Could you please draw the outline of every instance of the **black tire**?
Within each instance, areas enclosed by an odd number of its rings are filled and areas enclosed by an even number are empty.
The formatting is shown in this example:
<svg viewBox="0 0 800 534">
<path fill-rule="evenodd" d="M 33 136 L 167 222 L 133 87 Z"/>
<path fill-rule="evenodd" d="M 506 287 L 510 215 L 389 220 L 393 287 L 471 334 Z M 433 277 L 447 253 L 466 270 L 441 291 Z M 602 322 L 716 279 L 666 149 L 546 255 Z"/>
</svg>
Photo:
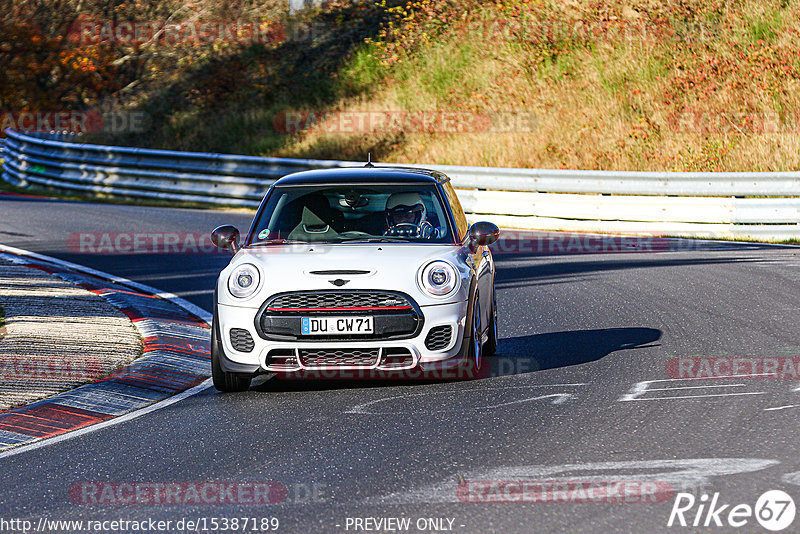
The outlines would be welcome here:
<svg viewBox="0 0 800 534">
<path fill-rule="evenodd" d="M 482 357 L 490 357 L 495 355 L 497 349 L 498 343 L 497 311 L 496 297 L 494 288 L 492 288 L 492 307 L 490 315 L 490 323 L 488 326 L 488 340 L 484 343 Z"/>
<path fill-rule="evenodd" d="M 220 359 L 225 356 L 219 334 L 219 328 L 215 315 L 212 321 L 211 344 L 211 357 L 212 379 L 214 387 L 221 392 L 237 392 L 246 391 L 250 386 L 252 374 L 226 372 L 222 369 Z"/>
<path fill-rule="evenodd" d="M 481 329 L 480 306 L 478 295 L 476 294 L 473 304 L 471 323 L 471 337 L 469 347 L 467 353 L 467 360 L 476 372 L 480 370 L 483 362 L 483 353 Z"/>
</svg>

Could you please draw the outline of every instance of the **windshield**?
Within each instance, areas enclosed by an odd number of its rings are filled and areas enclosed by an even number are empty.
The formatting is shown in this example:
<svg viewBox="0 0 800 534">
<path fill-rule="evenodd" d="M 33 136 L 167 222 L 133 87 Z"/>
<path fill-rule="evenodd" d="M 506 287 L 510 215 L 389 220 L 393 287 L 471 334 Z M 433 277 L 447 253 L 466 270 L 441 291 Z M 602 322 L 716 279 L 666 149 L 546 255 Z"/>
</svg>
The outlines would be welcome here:
<svg viewBox="0 0 800 534">
<path fill-rule="evenodd" d="M 317 188 L 299 186 L 293 187 L 276 187 L 271 193 L 253 228 L 249 244 L 291 243 L 398 242 L 429 243 L 453 243 L 453 237 L 448 218 L 436 186 L 432 184 L 386 185 L 342 184 Z"/>
</svg>

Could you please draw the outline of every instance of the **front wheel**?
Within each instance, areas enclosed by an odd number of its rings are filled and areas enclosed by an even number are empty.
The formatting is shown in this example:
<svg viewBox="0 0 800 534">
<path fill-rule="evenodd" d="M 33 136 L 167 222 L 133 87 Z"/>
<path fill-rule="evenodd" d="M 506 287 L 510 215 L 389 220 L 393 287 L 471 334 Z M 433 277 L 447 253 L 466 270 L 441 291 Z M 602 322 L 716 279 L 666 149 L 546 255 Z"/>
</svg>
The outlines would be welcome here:
<svg viewBox="0 0 800 534">
<path fill-rule="evenodd" d="M 481 369 L 483 352 L 480 305 L 477 294 L 473 304 L 471 323 L 471 336 L 470 343 L 467 354 L 467 361 L 472 365 L 477 372 Z"/>
<path fill-rule="evenodd" d="M 212 321 L 211 344 L 211 359 L 212 379 L 214 387 L 221 392 L 236 392 L 245 391 L 249 388 L 252 377 L 250 374 L 226 372 L 222 369 L 220 360 L 224 355 L 222 344 L 219 334 L 219 326 L 215 315 Z"/>
</svg>

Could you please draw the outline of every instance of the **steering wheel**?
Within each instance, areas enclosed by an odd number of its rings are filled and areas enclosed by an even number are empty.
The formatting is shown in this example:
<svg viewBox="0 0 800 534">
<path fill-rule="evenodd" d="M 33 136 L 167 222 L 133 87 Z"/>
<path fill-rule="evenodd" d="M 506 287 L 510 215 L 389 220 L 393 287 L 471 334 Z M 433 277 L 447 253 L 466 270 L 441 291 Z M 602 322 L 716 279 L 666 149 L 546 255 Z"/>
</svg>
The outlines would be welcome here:
<svg viewBox="0 0 800 534">
<path fill-rule="evenodd" d="M 383 235 L 392 236 L 416 236 L 419 232 L 419 226 L 414 223 L 398 223 L 387 230 Z"/>
</svg>

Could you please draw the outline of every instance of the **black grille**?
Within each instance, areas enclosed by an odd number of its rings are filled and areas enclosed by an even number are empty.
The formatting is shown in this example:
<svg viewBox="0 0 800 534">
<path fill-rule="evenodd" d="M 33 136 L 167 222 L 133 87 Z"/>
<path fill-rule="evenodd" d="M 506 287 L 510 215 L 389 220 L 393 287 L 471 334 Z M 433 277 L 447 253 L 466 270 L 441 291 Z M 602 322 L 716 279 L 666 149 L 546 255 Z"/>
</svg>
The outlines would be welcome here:
<svg viewBox="0 0 800 534">
<path fill-rule="evenodd" d="M 299 349 L 299 356 L 303 366 L 310 367 L 325 367 L 348 366 L 370 367 L 376 364 L 379 356 L 379 349 L 361 348 L 348 348 L 326 349 L 323 348 L 319 349 Z"/>
<path fill-rule="evenodd" d="M 408 299 L 397 293 L 366 291 L 362 292 L 344 291 L 319 291 L 317 292 L 297 292 L 280 295 L 269 302 L 265 311 L 269 312 L 282 311 L 293 311 L 297 309 L 342 308 L 384 308 L 388 309 L 405 308 L 411 308 L 412 306 Z"/>
<path fill-rule="evenodd" d="M 412 338 L 420 333 L 424 323 L 424 318 L 420 309 L 411 297 L 401 292 L 374 290 L 320 290 L 282 293 L 266 300 L 260 309 L 255 322 L 256 332 L 264 339 L 284 341 L 301 340 L 314 342 L 347 341 L 356 339 L 383 340 Z M 307 317 L 325 317 L 328 316 L 373 316 L 373 334 L 340 334 L 322 335 L 304 334 L 302 328 L 302 318 Z"/>
<path fill-rule="evenodd" d="M 248 331 L 244 329 L 232 328 L 230 331 L 230 340 L 234 349 L 240 352 L 251 352 L 254 347 L 254 343 L 253 339 Z"/>
<path fill-rule="evenodd" d="M 452 335 L 452 327 L 449 325 L 444 325 L 442 326 L 438 326 L 431 329 L 428 334 L 425 341 L 425 345 L 428 350 L 439 350 L 443 349 L 449 345 Z"/>
</svg>

